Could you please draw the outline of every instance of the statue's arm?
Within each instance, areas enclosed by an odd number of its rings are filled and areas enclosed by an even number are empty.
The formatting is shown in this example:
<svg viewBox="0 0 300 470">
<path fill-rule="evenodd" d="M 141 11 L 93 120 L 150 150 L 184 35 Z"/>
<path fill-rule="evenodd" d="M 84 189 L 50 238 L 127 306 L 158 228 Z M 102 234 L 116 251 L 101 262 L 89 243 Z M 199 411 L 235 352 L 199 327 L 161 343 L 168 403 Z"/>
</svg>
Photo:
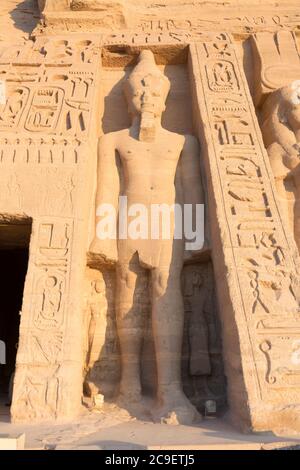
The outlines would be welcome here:
<svg viewBox="0 0 300 470">
<path fill-rule="evenodd" d="M 107 263 L 115 263 L 117 260 L 117 243 L 116 238 L 109 238 L 101 239 L 99 236 L 99 229 L 103 215 L 100 210 L 102 204 L 109 204 L 115 212 L 116 217 L 118 213 L 118 200 L 120 189 L 120 181 L 117 160 L 116 143 L 114 134 L 107 134 L 99 139 L 98 148 L 97 184 L 97 188 L 95 205 L 96 215 L 96 225 L 95 236 L 90 248 L 90 253 L 97 256 L 100 261 Z"/>
<path fill-rule="evenodd" d="M 200 147 L 197 139 L 194 136 L 186 135 L 181 157 L 181 179 L 183 195 L 183 204 L 192 204 L 193 224 L 193 229 L 197 229 L 197 239 L 202 240 L 201 246 L 196 248 L 197 243 L 191 248 L 187 248 L 191 256 L 195 256 L 207 250 L 207 243 L 204 242 L 207 239 L 205 226 L 203 228 L 203 223 L 205 224 L 205 220 L 199 219 L 200 206 L 196 209 L 197 205 L 204 205 L 205 200 L 204 196 L 204 192 L 202 184 L 200 162 Z M 197 220 L 197 226 L 194 225 Z M 186 242 L 188 241 L 186 237 Z"/>
<path fill-rule="evenodd" d="M 112 204 L 117 211 L 120 188 L 120 183 L 116 152 L 116 146 L 114 134 L 108 134 L 103 136 L 99 139 L 98 148 L 97 182 L 96 205 L 96 210 L 102 204 Z"/>
<path fill-rule="evenodd" d="M 282 146 L 279 143 L 275 142 L 268 147 L 268 153 L 270 162 L 274 176 L 275 180 L 281 180 L 285 179 L 288 175 L 289 173 L 289 169 L 287 165 L 285 163 L 285 157 L 286 153 Z"/>
<path fill-rule="evenodd" d="M 294 132 L 290 129 L 289 129 L 288 125 L 281 122 L 279 124 L 277 123 L 274 133 L 276 136 L 276 143 L 279 144 L 287 153 L 293 152 L 294 146 L 296 146 L 297 142 L 297 140 Z"/>
<path fill-rule="evenodd" d="M 268 147 L 268 151 L 270 162 L 273 172 L 274 176 L 276 180 L 283 180 L 291 177 L 299 173 L 299 167 L 300 163 L 299 154 L 296 149 L 292 149 L 288 152 L 281 147 L 277 142 L 272 144 Z"/>
<path fill-rule="evenodd" d="M 184 202 L 186 204 L 204 204 L 204 193 L 202 185 L 200 163 L 200 148 L 197 140 L 194 136 L 186 135 L 181 157 L 182 161 L 181 169 L 181 177 L 183 190 Z"/>
</svg>

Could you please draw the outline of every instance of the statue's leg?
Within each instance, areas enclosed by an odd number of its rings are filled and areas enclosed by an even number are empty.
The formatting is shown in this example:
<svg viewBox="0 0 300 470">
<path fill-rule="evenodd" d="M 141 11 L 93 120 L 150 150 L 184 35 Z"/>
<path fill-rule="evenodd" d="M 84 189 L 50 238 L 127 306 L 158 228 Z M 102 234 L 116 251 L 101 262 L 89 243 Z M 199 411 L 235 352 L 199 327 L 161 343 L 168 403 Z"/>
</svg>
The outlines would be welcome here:
<svg viewBox="0 0 300 470">
<path fill-rule="evenodd" d="M 185 395 L 182 388 L 181 369 L 181 363 L 184 317 L 184 312 L 183 299 L 181 289 L 181 275 L 182 265 L 172 262 L 168 267 L 164 264 L 152 270 L 152 314 L 153 330 L 156 353 L 158 380 L 158 388 L 157 392 L 158 406 L 154 413 L 154 417 L 163 422 L 171 424 L 190 424 L 196 422 L 201 418 L 197 411 Z"/>
<path fill-rule="evenodd" d="M 145 278 L 143 270 L 139 265 L 137 255 L 135 255 L 132 262 L 128 264 L 123 263 L 117 265 L 116 308 L 116 313 L 117 327 L 120 344 L 121 356 L 121 378 L 119 396 L 119 401 L 126 403 L 140 402 L 141 396 L 140 363 L 142 343 L 144 328 L 144 318 L 142 308 L 143 303 L 141 297 L 145 295 Z"/>
<path fill-rule="evenodd" d="M 152 318 L 157 360 L 159 390 L 158 394 L 163 395 L 166 389 L 181 389 L 181 355 L 183 332 L 184 313 L 180 282 L 180 277 L 179 273 L 170 273 L 168 268 L 157 268 L 152 271 L 152 284 L 153 288 L 152 295 Z"/>
</svg>

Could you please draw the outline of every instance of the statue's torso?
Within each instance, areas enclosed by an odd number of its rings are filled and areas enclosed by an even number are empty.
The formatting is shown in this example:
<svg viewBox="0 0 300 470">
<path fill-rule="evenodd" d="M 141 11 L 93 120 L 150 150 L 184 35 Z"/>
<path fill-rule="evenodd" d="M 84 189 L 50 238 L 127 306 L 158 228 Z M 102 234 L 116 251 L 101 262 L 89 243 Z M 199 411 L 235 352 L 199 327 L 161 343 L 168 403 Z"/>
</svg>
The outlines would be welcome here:
<svg viewBox="0 0 300 470">
<path fill-rule="evenodd" d="M 154 142 L 145 142 L 139 141 L 131 137 L 128 132 L 121 131 L 123 134 L 121 139 L 117 138 L 116 143 L 116 147 L 121 161 L 122 183 L 122 194 L 128 196 L 128 203 L 138 203 L 147 205 L 153 203 L 160 203 L 171 204 L 175 203 L 175 188 L 174 183 L 176 171 L 183 146 L 184 140 L 183 136 L 165 131 L 163 131 L 162 135 L 158 135 Z"/>
<path fill-rule="evenodd" d="M 129 129 L 115 133 L 114 137 L 116 149 L 120 159 L 122 180 L 121 195 L 127 196 L 128 207 L 133 204 L 143 204 L 151 214 L 151 204 L 167 204 L 171 207 L 176 201 L 175 177 L 178 164 L 184 144 L 185 137 L 181 135 L 162 130 L 156 137 L 155 142 L 146 142 L 135 139 L 129 135 Z M 170 230 L 170 239 L 162 239 L 160 234 L 159 239 L 118 239 L 119 263 L 127 263 L 134 253 L 138 253 L 140 262 L 151 267 L 155 267 L 161 264 L 169 265 L 174 257 L 180 262 L 183 256 L 181 240 L 173 241 L 174 219 L 172 214 Z"/>
</svg>

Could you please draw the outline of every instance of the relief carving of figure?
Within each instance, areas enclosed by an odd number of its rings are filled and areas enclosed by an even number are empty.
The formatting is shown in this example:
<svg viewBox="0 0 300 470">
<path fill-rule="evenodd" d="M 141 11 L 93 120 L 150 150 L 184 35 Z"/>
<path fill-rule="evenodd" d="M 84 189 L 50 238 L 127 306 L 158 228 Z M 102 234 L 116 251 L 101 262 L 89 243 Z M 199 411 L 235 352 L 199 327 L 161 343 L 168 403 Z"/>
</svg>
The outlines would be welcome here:
<svg viewBox="0 0 300 470">
<path fill-rule="evenodd" d="M 35 323 L 39 328 L 49 329 L 55 328 L 61 324 L 62 320 L 62 297 L 64 286 L 64 282 L 61 276 L 51 275 L 48 274 L 41 279 L 39 287 L 39 292 L 38 299 L 40 304 L 36 314 Z"/>
<path fill-rule="evenodd" d="M 271 165 L 274 175 L 277 189 L 281 204 L 283 215 L 287 223 L 291 226 L 298 249 L 300 250 L 300 144 L 300 81 L 296 81 L 287 86 L 283 87 L 269 95 L 262 108 L 262 130 L 266 147 L 269 155 Z"/>
<path fill-rule="evenodd" d="M 184 240 L 173 239 L 175 223 L 171 220 L 172 239 L 120 239 L 94 239 L 90 249 L 90 254 L 101 262 L 109 262 L 116 265 L 116 316 L 121 355 L 121 375 L 119 395 L 119 403 L 127 408 L 130 403 L 137 406 L 142 403 L 141 378 L 140 372 L 142 343 L 144 330 L 144 316 L 140 314 L 140 302 L 136 300 L 142 270 L 146 269 L 151 277 L 151 313 L 157 368 L 157 389 L 156 404 L 151 411 L 155 420 L 175 424 L 180 423 L 187 424 L 199 420 L 201 416 L 183 393 L 181 375 L 181 357 L 184 315 L 183 299 L 180 279 L 184 258 Z M 165 130 L 161 124 L 161 118 L 170 87 L 169 81 L 157 67 L 151 51 L 145 50 L 140 53 L 137 65 L 125 83 L 125 91 L 132 123 L 130 128 L 104 135 L 99 143 L 98 177 L 96 207 L 108 202 L 117 209 L 119 196 L 127 196 L 128 207 L 134 204 L 141 204 L 150 209 L 151 204 L 174 204 L 179 197 L 183 203 L 203 204 L 199 155 L 199 147 L 197 139 L 189 135 L 181 135 Z M 96 224 L 101 218 L 96 213 Z"/>
<path fill-rule="evenodd" d="M 209 347 L 209 338 L 208 325 L 205 313 L 207 308 L 208 298 L 207 299 L 208 288 L 204 289 L 205 282 L 201 273 L 195 270 L 185 280 L 184 293 L 185 301 L 190 311 L 189 339 L 190 345 L 190 372 L 191 376 L 198 375 L 211 375 L 211 365 Z"/>
<path fill-rule="evenodd" d="M 105 284 L 103 278 L 101 277 L 89 281 L 89 288 L 86 313 L 85 324 L 86 337 L 85 354 L 86 358 L 85 365 L 85 388 L 89 391 L 89 395 L 93 396 L 98 393 L 98 389 L 91 378 L 91 372 L 96 361 L 98 360 L 105 343 L 107 301 L 105 294 Z"/>
</svg>

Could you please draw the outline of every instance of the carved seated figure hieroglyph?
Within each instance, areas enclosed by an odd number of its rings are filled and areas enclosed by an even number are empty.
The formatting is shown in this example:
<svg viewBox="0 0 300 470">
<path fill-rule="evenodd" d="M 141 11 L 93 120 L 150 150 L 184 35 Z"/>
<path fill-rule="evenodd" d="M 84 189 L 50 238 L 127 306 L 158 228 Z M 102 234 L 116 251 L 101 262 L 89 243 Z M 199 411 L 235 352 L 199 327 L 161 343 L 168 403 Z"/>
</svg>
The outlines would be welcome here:
<svg viewBox="0 0 300 470">
<path fill-rule="evenodd" d="M 168 239 L 163 237 L 134 239 L 119 237 L 115 239 L 100 239 L 96 236 L 90 248 L 91 255 L 100 262 L 116 264 L 116 317 L 121 355 L 121 377 L 118 403 L 128 409 L 129 403 L 140 407 L 143 402 L 141 394 L 141 351 L 144 329 L 144 316 L 140 314 L 141 303 L 137 294 L 144 270 L 148 271 L 151 277 L 151 310 L 157 369 L 157 394 L 156 405 L 151 409 L 154 419 L 170 423 L 193 423 L 201 417 L 183 393 L 181 375 L 181 356 L 184 318 L 184 310 L 180 279 L 184 260 L 184 240 L 173 238 L 175 222 L 171 219 L 172 238 Z M 125 83 L 125 91 L 132 123 L 130 128 L 104 135 L 99 143 L 98 180 L 96 206 L 109 203 L 117 209 L 119 204 L 119 196 L 126 196 L 128 207 L 139 204 L 148 209 L 154 204 L 172 205 L 177 201 L 192 204 L 203 204 L 198 144 L 197 139 L 189 135 L 181 135 L 167 131 L 160 124 L 170 86 L 169 81 L 156 65 L 152 51 L 145 50 L 140 53 L 137 65 Z M 101 218 L 96 213 L 96 223 Z"/>
<path fill-rule="evenodd" d="M 265 143 L 269 156 L 281 205 L 282 215 L 290 226 L 299 250 L 300 250 L 300 80 L 292 82 L 289 86 L 282 87 L 268 96 L 262 108 L 262 130 Z"/>
</svg>

